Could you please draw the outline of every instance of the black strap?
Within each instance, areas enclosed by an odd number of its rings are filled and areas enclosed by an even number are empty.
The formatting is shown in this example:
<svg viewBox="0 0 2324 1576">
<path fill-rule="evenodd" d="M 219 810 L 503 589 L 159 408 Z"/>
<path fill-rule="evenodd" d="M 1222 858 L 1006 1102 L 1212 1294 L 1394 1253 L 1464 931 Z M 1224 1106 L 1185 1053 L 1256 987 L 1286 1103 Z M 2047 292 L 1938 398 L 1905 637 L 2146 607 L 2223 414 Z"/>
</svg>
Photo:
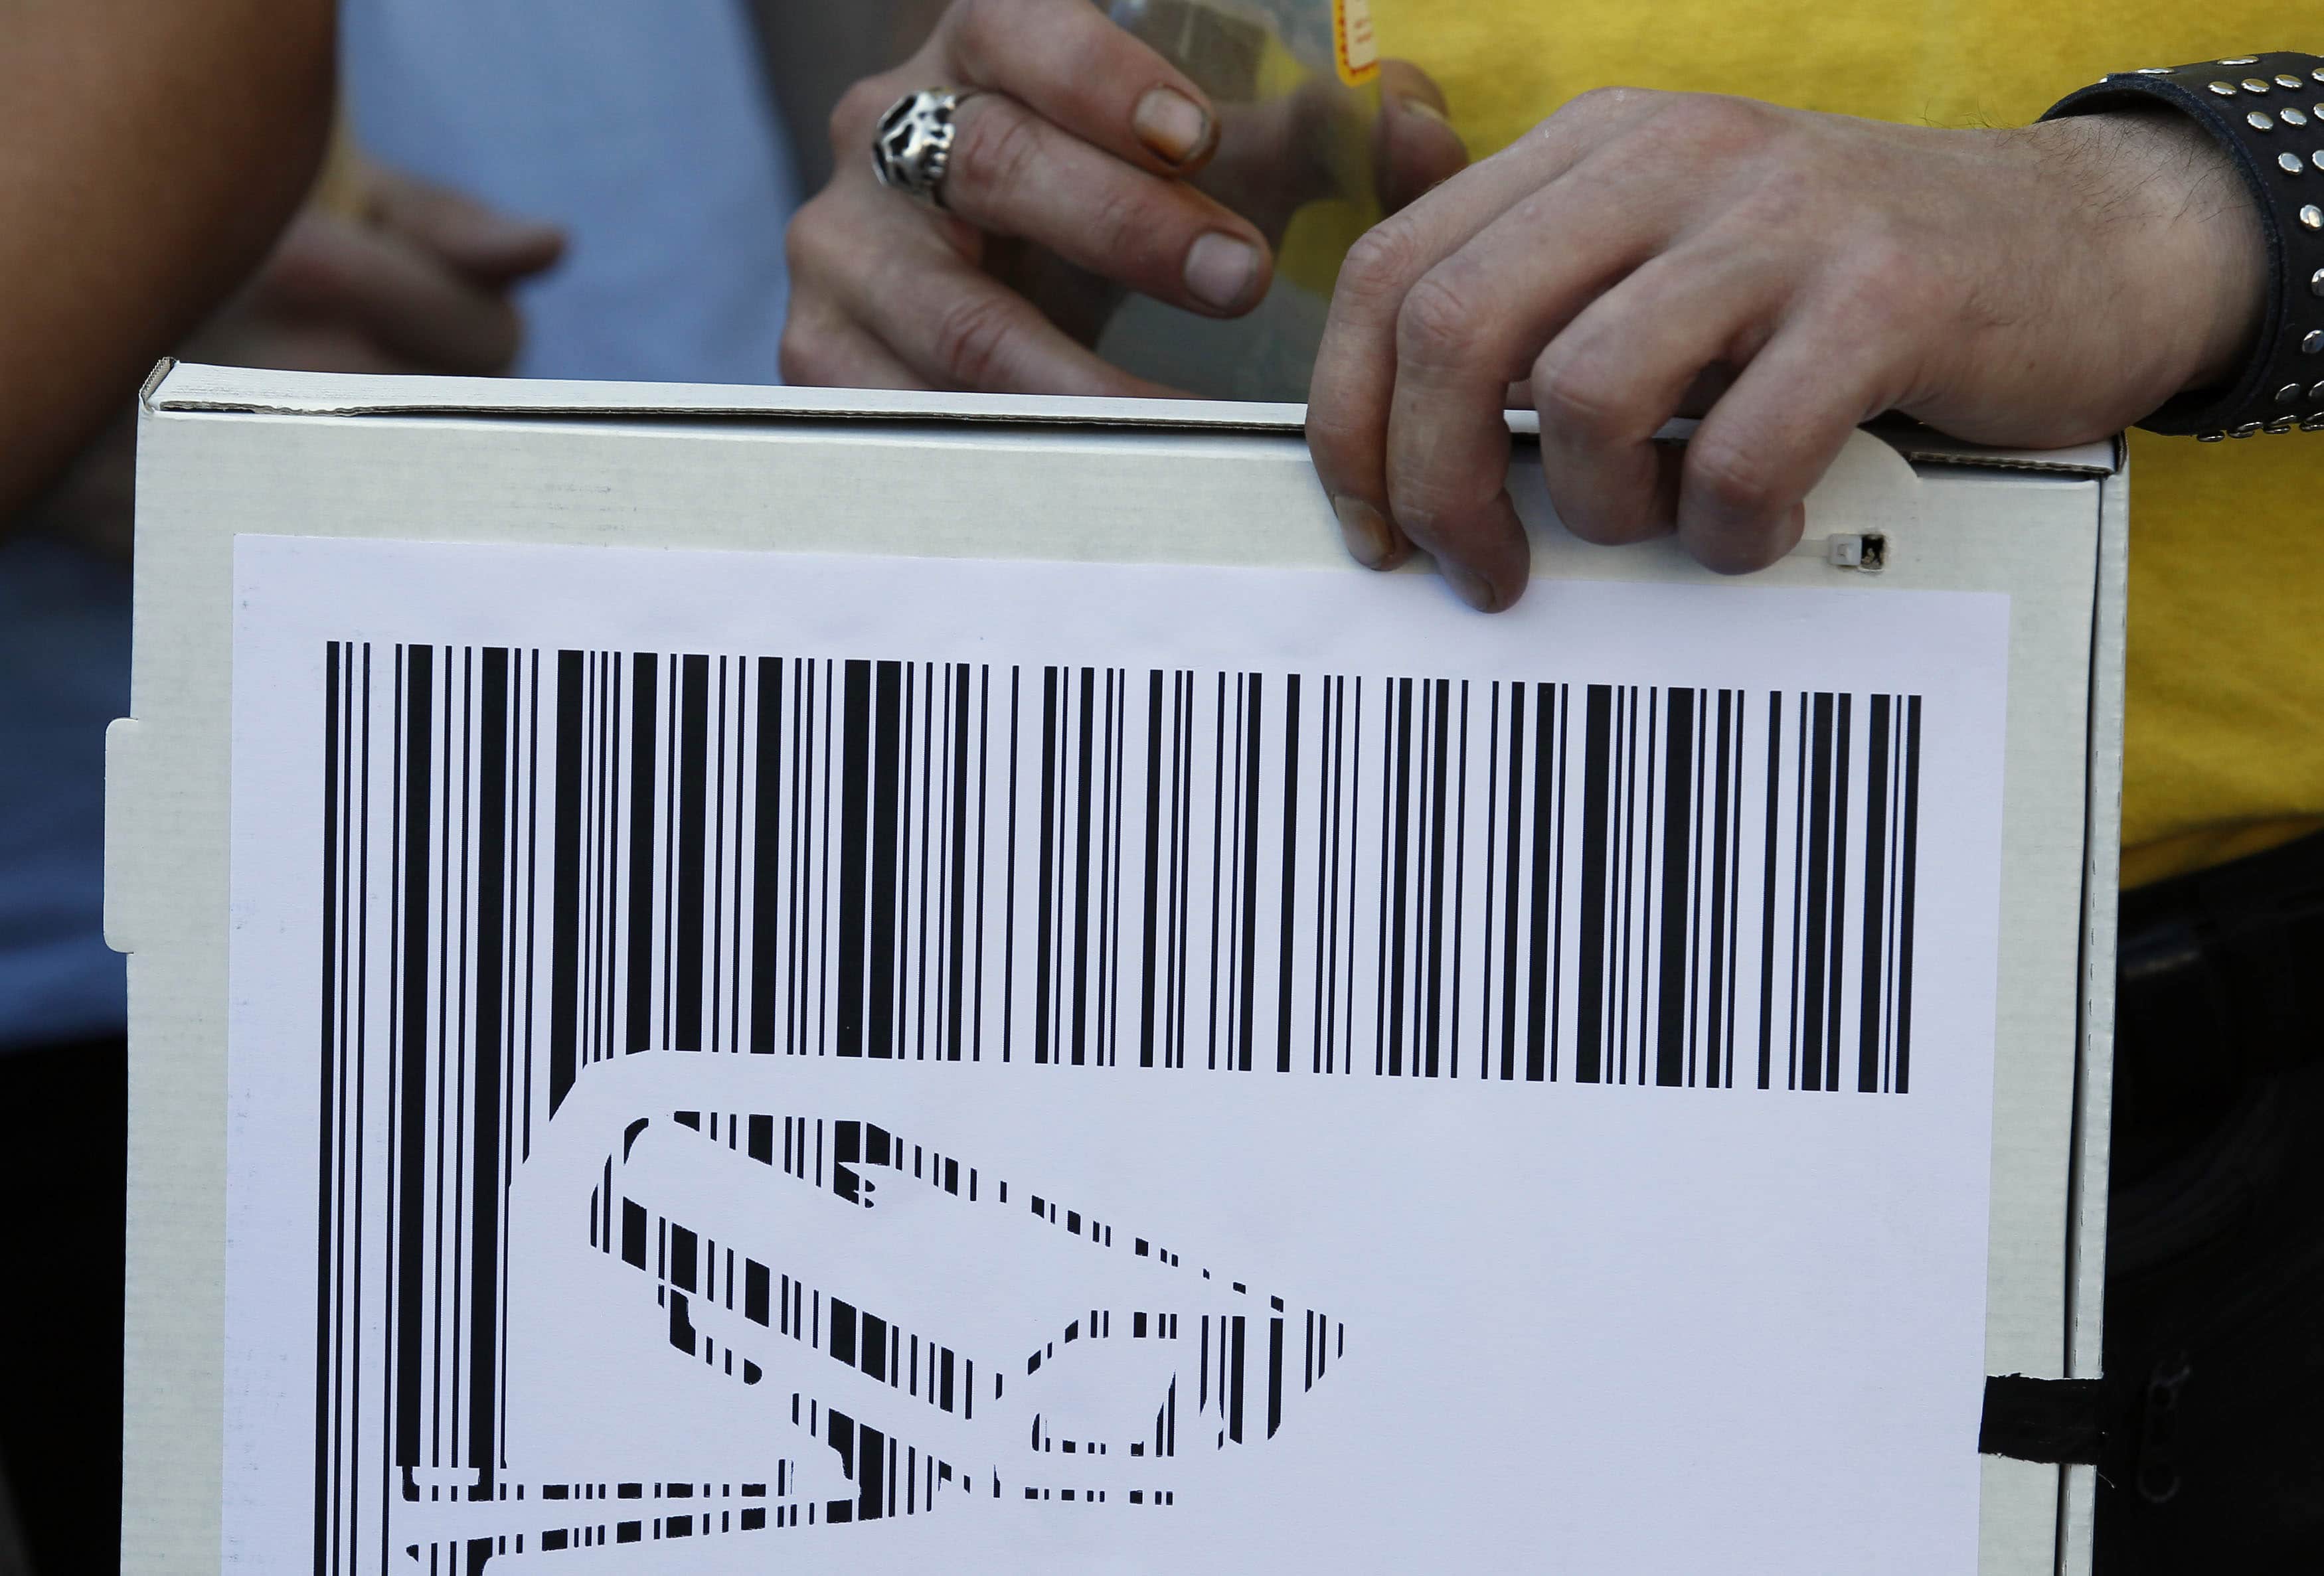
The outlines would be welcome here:
<svg viewBox="0 0 2324 1576">
<path fill-rule="evenodd" d="M 2105 1437 L 2103 1386 L 2100 1380 L 2034 1378 L 2021 1374 L 1987 1378 L 1978 1444 L 1980 1453 L 2043 1463 L 2096 1464 Z"/>
<path fill-rule="evenodd" d="M 2253 196 L 2264 231 L 2270 273 L 2261 332 L 2241 375 L 2215 389 L 2191 392 L 2172 400 L 2138 425 L 2158 433 L 2197 436 L 2204 441 L 2324 429 L 2324 57 L 2277 52 L 2113 75 L 2060 101 L 2043 119 L 2162 104 L 2193 115 L 2228 150 Z"/>
</svg>

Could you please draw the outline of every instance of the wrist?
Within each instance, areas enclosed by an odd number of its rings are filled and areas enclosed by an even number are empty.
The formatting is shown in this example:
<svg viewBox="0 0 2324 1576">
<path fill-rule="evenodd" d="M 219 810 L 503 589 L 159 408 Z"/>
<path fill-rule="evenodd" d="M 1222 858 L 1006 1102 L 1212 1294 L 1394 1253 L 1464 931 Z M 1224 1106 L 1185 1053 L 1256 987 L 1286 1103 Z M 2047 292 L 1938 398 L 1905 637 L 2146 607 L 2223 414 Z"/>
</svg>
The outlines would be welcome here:
<svg viewBox="0 0 2324 1576">
<path fill-rule="evenodd" d="M 2104 244 L 2115 255 L 2112 281 L 2119 293 L 2114 309 L 2139 341 L 2157 399 L 2225 385 L 2246 365 L 2266 316 L 2269 260 L 2264 224 L 2241 171 L 2211 132 L 2188 115 L 2158 105 L 2051 121 L 2035 129 L 2069 147 Z"/>
</svg>

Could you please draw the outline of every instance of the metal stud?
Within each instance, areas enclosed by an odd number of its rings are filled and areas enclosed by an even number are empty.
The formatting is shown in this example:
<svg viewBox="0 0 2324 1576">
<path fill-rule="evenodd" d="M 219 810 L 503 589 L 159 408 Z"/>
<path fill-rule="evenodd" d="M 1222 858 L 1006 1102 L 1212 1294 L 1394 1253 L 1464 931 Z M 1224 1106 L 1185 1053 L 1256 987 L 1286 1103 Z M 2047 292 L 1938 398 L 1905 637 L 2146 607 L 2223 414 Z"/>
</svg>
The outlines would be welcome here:
<svg viewBox="0 0 2324 1576">
<path fill-rule="evenodd" d="M 2265 427 L 2265 431 L 2271 435 L 2286 435 L 2296 429 L 2298 418 L 2287 416 L 2270 420 Z"/>
<path fill-rule="evenodd" d="M 2324 298 L 2324 269 L 2319 269 L 2311 274 L 2310 284 L 2311 294 Z"/>
<path fill-rule="evenodd" d="M 2279 113 L 2279 117 L 2283 124 L 2294 126 L 2303 126 L 2309 124 L 2309 117 L 2306 113 L 2295 106 L 2288 106 Z"/>
<path fill-rule="evenodd" d="M 2236 427 L 2229 431 L 2228 436 L 2238 440 L 2246 439 L 2258 435 L 2264 430 L 2264 424 L 2259 422 L 2248 422 Z"/>
<path fill-rule="evenodd" d="M 2324 405 L 2324 381 L 2311 385 L 2309 391 L 2310 401 Z"/>
<path fill-rule="evenodd" d="M 2258 58 L 2247 56 L 2225 59 L 2218 61 L 2220 65 L 2234 67 L 2249 65 L 2256 63 Z"/>
<path fill-rule="evenodd" d="M 2319 170 L 2324 170 L 2324 148 L 2310 152 L 2310 161 Z"/>
<path fill-rule="evenodd" d="M 2324 330 L 2310 330 L 2302 337 L 2301 347 L 2303 354 L 2311 355 L 2324 354 Z"/>
<path fill-rule="evenodd" d="M 2282 386 L 2275 394 L 2275 402 L 2281 404 L 2290 404 L 2298 401 L 2303 391 L 2302 385 L 2297 382 L 2292 382 Z"/>
<path fill-rule="evenodd" d="M 2241 87 L 2246 92 L 2257 95 L 2263 95 L 2271 91 L 2271 84 L 2264 78 L 2249 78 L 2242 80 Z"/>
<path fill-rule="evenodd" d="M 2218 96 L 2230 97 L 2235 96 L 2236 89 L 2233 83 L 2222 80 L 2215 80 L 2208 84 L 2208 90 Z"/>
<path fill-rule="evenodd" d="M 2299 174 L 2305 167 L 2299 155 L 2288 152 L 2278 155 L 2277 161 L 2280 168 L 2287 174 Z"/>
<path fill-rule="evenodd" d="M 2224 440 L 2227 435 L 2222 430 L 2213 430 L 2200 433 L 2196 435 L 2199 442 L 2207 443 L 2217 443 Z"/>
<path fill-rule="evenodd" d="M 2311 70 L 2310 78 L 2319 83 L 2324 83 L 2324 68 L 2319 68 Z"/>
<path fill-rule="evenodd" d="M 2311 414 L 2304 419 L 2301 424 L 2301 430 L 2307 432 L 2324 430 L 2324 410 Z"/>
<path fill-rule="evenodd" d="M 2246 115 L 2246 123 L 2256 131 L 2266 132 L 2273 129 L 2275 122 L 2265 111 L 2255 110 Z"/>
<path fill-rule="evenodd" d="M 2304 206 L 2300 209 L 2298 217 L 2301 224 L 2306 228 L 2314 231 L 2324 229 L 2324 207 L 2312 204 Z"/>
<path fill-rule="evenodd" d="M 2279 74 L 2273 79 L 2276 85 L 2286 88 L 2296 89 L 2302 86 L 2301 79 L 2297 76 L 2287 74 Z"/>
</svg>

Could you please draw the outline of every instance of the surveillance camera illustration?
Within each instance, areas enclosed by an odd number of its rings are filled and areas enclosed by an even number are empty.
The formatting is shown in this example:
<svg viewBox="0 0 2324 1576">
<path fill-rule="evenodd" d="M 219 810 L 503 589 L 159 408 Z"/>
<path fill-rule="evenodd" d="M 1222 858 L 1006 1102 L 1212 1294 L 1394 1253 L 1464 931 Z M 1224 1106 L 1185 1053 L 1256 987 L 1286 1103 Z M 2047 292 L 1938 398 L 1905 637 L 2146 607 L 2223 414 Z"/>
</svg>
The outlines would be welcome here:
<svg viewBox="0 0 2324 1576">
<path fill-rule="evenodd" d="M 1107 1220 L 868 1120 L 691 1108 L 627 1118 L 622 1094 L 642 1084 L 741 1088 L 748 1080 L 686 1053 L 647 1053 L 606 1068 L 569 1097 L 520 1189 L 513 1220 L 528 1227 L 553 1218 L 618 1282 L 619 1298 L 602 1316 L 653 1323 L 667 1363 L 698 1367 L 740 1389 L 763 1428 L 749 1477 L 712 1482 L 633 1463 L 586 1482 L 529 1479 L 495 1422 L 504 1358 L 489 1341 L 454 1359 L 466 1367 L 440 1387 L 423 1377 L 423 1329 L 405 1330 L 404 1383 L 420 1392 L 396 1455 L 419 1459 L 451 1419 L 436 1397 L 470 1405 L 450 1466 L 398 1459 L 394 1523 L 406 1556 L 434 1571 L 475 1572 L 496 1557 L 932 1515 L 991 1516 L 993 1503 L 1064 1514 L 1165 1514 L 1200 1488 L 1202 1461 L 1265 1445 L 1348 1355 L 1345 1323 L 1196 1258 L 1128 1221 Z M 969 1345 L 946 1328 L 946 1308 L 900 1306 L 857 1290 L 908 1237 L 917 1262 L 886 1268 L 915 1284 L 1087 1285 L 1090 1305 L 1026 1311 L 1015 1345 Z M 886 1221 L 909 1214 L 915 1230 L 890 1233 Z"/>
</svg>

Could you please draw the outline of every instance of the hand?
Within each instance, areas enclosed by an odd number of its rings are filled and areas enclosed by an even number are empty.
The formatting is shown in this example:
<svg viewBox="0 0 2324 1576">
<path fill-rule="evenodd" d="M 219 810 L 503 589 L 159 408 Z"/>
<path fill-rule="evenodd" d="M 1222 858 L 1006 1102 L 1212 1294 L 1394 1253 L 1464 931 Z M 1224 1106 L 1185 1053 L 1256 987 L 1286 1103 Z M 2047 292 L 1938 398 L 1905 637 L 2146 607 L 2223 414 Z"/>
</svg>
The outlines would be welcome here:
<svg viewBox="0 0 2324 1576">
<path fill-rule="evenodd" d="M 843 98 L 830 123 L 839 173 L 795 218 L 788 236 L 792 294 L 782 353 L 784 375 L 796 382 L 1140 396 L 1170 392 L 1111 367 L 1088 348 L 1123 287 L 1210 317 L 1236 317 L 1258 303 L 1272 281 L 1269 233 L 1289 208 L 1246 200 L 1253 219 L 1198 187 L 1195 178 L 1215 163 L 1229 198 L 1250 200 L 1252 161 L 1226 140 L 1248 121 L 1254 150 L 1277 145 L 1286 134 L 1278 116 L 1222 111 L 1195 83 L 1085 0 L 955 0 L 919 51 L 897 69 L 861 81 Z M 865 156 L 880 115 L 906 93 L 938 86 L 982 90 L 959 106 L 940 213 L 879 187 Z M 1375 152 L 1383 196 L 1394 202 L 1453 173 L 1467 158 L 1426 78 L 1404 66 L 1382 72 L 1385 104 Z"/>
<path fill-rule="evenodd" d="M 1895 410 L 1972 441 L 2043 447 L 2099 438 L 2236 369 L 2260 316 L 2266 276 L 2260 232 L 2239 178 L 2200 126 L 2167 115 L 2094 115 L 2010 131 L 1937 131 L 1801 112 L 1732 98 L 1609 89 L 1589 95 L 1365 236 L 1342 270 L 1314 377 L 1307 434 L 1355 558 L 1384 567 L 1423 548 L 1466 601 L 1489 611 L 1515 603 L 1527 579 L 1527 543 L 1506 492 L 1508 399 L 1537 407 L 1547 490 L 1565 527 L 1590 542 L 1624 543 L 1673 531 L 1701 563 L 1727 573 L 1766 567 L 1799 540 L 1804 497 L 1858 423 Z M 1653 441 L 1668 419 L 1701 411 L 1704 421 L 1683 448 Z"/>
<path fill-rule="evenodd" d="M 289 225 L 266 261 L 242 290 L 180 348 L 182 357 L 221 364 L 341 373 L 495 373 L 507 371 L 519 347 L 521 325 L 509 294 L 516 284 L 554 264 L 563 250 L 563 235 L 554 227 L 503 216 L 461 195 L 356 159 L 336 184 L 348 194 L 349 213 L 311 199 Z M 27 524 L 123 559 L 129 556 L 134 512 L 134 421 L 124 413 L 88 445 L 61 478 L 27 509 Z"/>
<path fill-rule="evenodd" d="M 563 252 L 564 237 L 554 226 L 506 216 L 457 192 L 364 161 L 348 180 L 353 214 L 311 203 L 296 217 L 246 289 L 187 343 L 183 356 L 226 364 L 347 373 L 499 374 L 511 367 L 521 342 L 521 318 L 511 298 L 514 286 L 554 265 Z"/>
</svg>

